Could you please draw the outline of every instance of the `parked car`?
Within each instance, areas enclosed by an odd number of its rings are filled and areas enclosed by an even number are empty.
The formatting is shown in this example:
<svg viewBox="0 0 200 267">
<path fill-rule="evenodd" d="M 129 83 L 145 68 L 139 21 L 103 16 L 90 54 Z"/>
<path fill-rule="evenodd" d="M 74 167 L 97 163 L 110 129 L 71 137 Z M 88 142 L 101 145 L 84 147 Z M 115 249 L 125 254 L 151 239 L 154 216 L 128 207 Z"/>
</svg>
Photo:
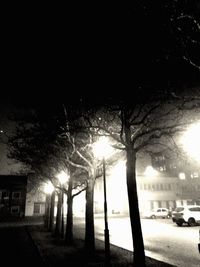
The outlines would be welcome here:
<svg viewBox="0 0 200 267">
<path fill-rule="evenodd" d="M 189 205 L 187 206 L 180 206 L 175 209 L 172 213 L 172 221 L 176 223 L 178 226 L 182 226 L 184 223 L 190 225 L 188 226 L 193 226 L 200 222 L 200 206 L 196 205 Z"/>
<path fill-rule="evenodd" d="M 157 218 L 169 218 L 170 216 L 169 209 L 165 208 L 156 208 L 158 209 L 154 209 L 150 211 L 143 212 L 142 216 L 145 218 L 150 218 L 154 219 Z"/>
</svg>

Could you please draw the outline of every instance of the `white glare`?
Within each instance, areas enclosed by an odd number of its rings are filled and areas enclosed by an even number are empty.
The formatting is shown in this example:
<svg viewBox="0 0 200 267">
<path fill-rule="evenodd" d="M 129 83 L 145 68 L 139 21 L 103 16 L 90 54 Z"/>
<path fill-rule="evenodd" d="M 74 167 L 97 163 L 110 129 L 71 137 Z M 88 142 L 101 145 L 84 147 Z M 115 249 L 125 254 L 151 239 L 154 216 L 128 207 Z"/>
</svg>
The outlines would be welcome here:
<svg viewBox="0 0 200 267">
<path fill-rule="evenodd" d="M 60 172 L 57 176 L 58 179 L 61 184 L 62 184 L 66 183 L 69 179 L 69 175 L 65 172 L 64 171 Z"/>
<path fill-rule="evenodd" d="M 44 188 L 44 192 L 47 194 L 51 194 L 53 192 L 54 188 L 54 187 L 51 182 L 47 182 L 49 183 L 45 184 Z"/>
<path fill-rule="evenodd" d="M 188 130 L 187 130 L 183 136 L 181 141 L 184 149 L 190 156 L 199 161 L 200 161 L 200 123 L 192 125 Z"/>
<path fill-rule="evenodd" d="M 113 149 L 110 145 L 108 139 L 105 137 L 101 137 L 97 142 L 93 144 L 93 152 L 95 156 L 96 157 L 100 159 L 104 158 L 103 157 L 107 158 L 107 157 L 111 156 L 112 152 L 113 154 Z"/>
<path fill-rule="evenodd" d="M 185 180 L 185 173 L 179 173 L 179 179 L 181 180 Z"/>
<path fill-rule="evenodd" d="M 157 175 L 157 171 L 151 166 L 147 166 L 145 171 L 144 174 L 148 177 L 153 177 Z"/>
<path fill-rule="evenodd" d="M 124 161 L 120 161 L 113 167 L 112 174 L 114 177 L 119 177 L 119 178 L 123 176 L 124 177 L 125 177 L 126 171 L 126 162 Z"/>
</svg>

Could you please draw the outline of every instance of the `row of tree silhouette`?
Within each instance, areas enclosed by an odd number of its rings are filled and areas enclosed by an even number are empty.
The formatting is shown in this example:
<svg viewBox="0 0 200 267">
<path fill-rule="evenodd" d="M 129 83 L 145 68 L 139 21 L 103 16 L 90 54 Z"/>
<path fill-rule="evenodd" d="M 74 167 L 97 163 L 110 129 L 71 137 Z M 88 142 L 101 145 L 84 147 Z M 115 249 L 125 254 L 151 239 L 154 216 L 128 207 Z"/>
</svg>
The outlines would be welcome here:
<svg viewBox="0 0 200 267">
<path fill-rule="evenodd" d="M 110 140 L 117 153 L 111 160 L 110 165 L 123 155 L 126 161 L 126 169 L 128 200 L 134 252 L 134 266 L 145 266 L 145 255 L 138 203 L 136 171 L 136 162 L 138 154 L 169 149 L 173 151 L 176 145 L 175 136 L 185 129 L 186 125 L 195 122 L 197 118 L 200 98 L 196 91 L 189 96 L 172 92 L 157 91 L 153 94 L 139 88 L 135 93 L 130 102 L 125 99 L 106 99 L 97 105 L 86 102 L 84 98 L 78 99 L 76 105 L 68 103 L 53 106 L 33 106 L 20 111 L 20 120 L 17 119 L 19 112 L 15 111 L 15 118 L 17 122 L 17 129 L 9 141 L 10 151 L 10 156 L 24 163 L 33 172 L 32 179 L 32 184 L 37 186 L 42 182 L 49 180 L 54 184 L 57 193 L 62 189 L 67 195 L 67 221 L 65 235 L 65 239 L 68 244 L 73 241 L 73 198 L 86 189 L 85 240 L 85 248 L 90 256 L 95 250 L 95 236 L 93 202 L 95 180 L 101 175 L 99 171 L 100 161 L 94 157 L 92 146 L 100 136 L 107 136 Z M 67 170 L 70 178 L 67 187 L 60 187 L 56 174 L 62 170 Z M 56 225 L 57 233 L 61 234 L 61 223 L 60 226 Z M 53 231 L 53 224 L 51 223 L 51 227 Z M 59 218 L 56 222 L 60 222 Z"/>
</svg>

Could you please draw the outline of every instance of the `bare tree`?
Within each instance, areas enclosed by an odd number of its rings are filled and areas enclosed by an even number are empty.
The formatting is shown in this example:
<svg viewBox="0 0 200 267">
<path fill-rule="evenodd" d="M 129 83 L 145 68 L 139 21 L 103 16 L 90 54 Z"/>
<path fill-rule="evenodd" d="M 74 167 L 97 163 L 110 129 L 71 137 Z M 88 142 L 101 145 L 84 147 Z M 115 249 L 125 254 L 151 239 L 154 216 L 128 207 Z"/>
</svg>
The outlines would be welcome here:
<svg viewBox="0 0 200 267">
<path fill-rule="evenodd" d="M 193 122 L 194 120 L 194 108 L 199 107 L 200 102 L 198 96 L 193 97 L 190 98 L 176 95 L 172 92 L 167 92 L 159 91 L 154 94 L 143 91 L 141 88 L 136 91 L 132 103 L 125 100 L 117 101 L 111 105 L 105 105 L 90 117 L 85 116 L 85 118 L 88 123 L 88 127 L 93 130 L 95 134 L 106 135 L 113 139 L 113 146 L 118 149 L 126 152 L 126 171 L 128 195 L 131 227 L 132 231 L 134 254 L 134 266 L 145 266 L 145 256 L 143 239 L 141 227 L 138 200 L 137 186 L 136 165 L 137 156 L 143 151 L 158 151 L 162 149 L 176 146 L 174 136 L 178 133 L 183 130 L 186 125 L 191 122 L 191 118 L 192 116 L 187 112 L 193 110 Z"/>
</svg>

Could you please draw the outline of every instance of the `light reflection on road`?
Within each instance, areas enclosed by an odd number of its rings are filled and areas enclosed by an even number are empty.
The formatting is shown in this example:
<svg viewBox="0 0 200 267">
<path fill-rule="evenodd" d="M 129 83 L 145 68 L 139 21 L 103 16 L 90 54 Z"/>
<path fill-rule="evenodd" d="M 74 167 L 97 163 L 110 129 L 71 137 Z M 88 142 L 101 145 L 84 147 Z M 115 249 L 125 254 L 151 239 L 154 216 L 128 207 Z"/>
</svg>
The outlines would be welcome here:
<svg viewBox="0 0 200 267">
<path fill-rule="evenodd" d="M 191 227 L 185 226 L 181 227 L 177 227 L 176 224 L 172 223 L 171 219 L 142 219 L 141 222 L 145 248 L 145 255 L 177 266 L 184 267 L 200 267 L 200 255 L 197 248 L 197 245 L 199 241 L 199 226 Z M 110 242 L 115 245 L 122 247 L 129 250 L 132 250 L 132 237 L 131 232 L 130 221 L 128 217 L 116 217 L 109 217 L 108 222 L 109 229 L 110 235 Z M 96 237 L 104 241 L 104 222 L 103 218 L 97 217 L 95 219 L 95 227 Z"/>
</svg>

